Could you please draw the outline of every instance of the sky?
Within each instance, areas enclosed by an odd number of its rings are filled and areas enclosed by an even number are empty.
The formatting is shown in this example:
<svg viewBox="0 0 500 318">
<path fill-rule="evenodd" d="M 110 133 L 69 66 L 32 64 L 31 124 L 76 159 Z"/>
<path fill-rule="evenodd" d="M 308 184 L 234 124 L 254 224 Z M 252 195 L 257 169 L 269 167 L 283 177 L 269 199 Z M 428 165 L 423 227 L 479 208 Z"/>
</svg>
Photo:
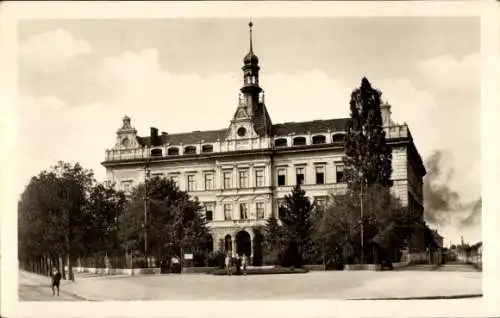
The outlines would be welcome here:
<svg viewBox="0 0 500 318">
<path fill-rule="evenodd" d="M 101 165 L 107 148 L 112 148 L 123 116 L 128 115 L 140 135 L 148 135 L 151 125 L 169 133 L 227 128 L 237 105 L 239 89 L 242 84 L 242 58 L 249 51 L 248 19 L 220 19 L 24 20 L 18 26 L 18 115 L 19 121 L 18 162 L 22 167 L 16 188 L 20 194 L 31 177 L 61 160 L 81 163 L 85 168 L 93 169 L 98 180 L 104 180 L 105 170 Z M 409 125 L 415 144 L 427 166 L 433 168 L 426 180 L 428 198 L 429 218 L 447 241 L 459 242 L 461 235 L 470 242 L 481 240 L 480 214 L 473 214 L 481 196 L 480 95 L 480 24 L 477 18 L 410 17 L 344 18 L 254 18 L 254 51 L 260 58 L 260 83 L 266 93 L 266 104 L 273 123 L 344 117 L 349 116 L 349 95 L 365 75 L 392 106 L 393 120 Z M 438 204 L 445 197 L 447 205 Z"/>
</svg>

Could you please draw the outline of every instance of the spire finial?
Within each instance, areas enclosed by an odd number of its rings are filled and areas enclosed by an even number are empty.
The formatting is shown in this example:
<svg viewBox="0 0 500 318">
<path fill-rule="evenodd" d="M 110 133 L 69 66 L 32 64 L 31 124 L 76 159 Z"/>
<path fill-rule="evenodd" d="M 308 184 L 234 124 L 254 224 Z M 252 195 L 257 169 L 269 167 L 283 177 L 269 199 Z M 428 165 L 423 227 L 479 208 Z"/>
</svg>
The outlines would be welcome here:
<svg viewBox="0 0 500 318">
<path fill-rule="evenodd" d="M 249 22 L 250 23 L 248 23 L 250 35 L 250 52 L 253 52 L 253 47 L 252 32 L 253 22 L 252 24 L 251 18 Z"/>
</svg>

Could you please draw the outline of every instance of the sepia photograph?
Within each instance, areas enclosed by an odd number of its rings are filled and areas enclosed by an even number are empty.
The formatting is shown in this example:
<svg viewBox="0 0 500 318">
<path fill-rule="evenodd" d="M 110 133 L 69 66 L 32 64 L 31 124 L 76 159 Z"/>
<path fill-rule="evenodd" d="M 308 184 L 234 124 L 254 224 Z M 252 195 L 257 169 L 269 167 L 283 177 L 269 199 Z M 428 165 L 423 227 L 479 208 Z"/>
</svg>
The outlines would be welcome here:
<svg viewBox="0 0 500 318">
<path fill-rule="evenodd" d="M 481 136 L 481 18 L 477 16 L 262 16 L 241 12 L 236 16 L 18 19 L 17 24 L 17 82 L 16 179 L 9 185 L 17 203 L 17 293 L 19 302 L 200 301 L 319 300 L 469 300 L 483 298 L 482 159 Z"/>
</svg>

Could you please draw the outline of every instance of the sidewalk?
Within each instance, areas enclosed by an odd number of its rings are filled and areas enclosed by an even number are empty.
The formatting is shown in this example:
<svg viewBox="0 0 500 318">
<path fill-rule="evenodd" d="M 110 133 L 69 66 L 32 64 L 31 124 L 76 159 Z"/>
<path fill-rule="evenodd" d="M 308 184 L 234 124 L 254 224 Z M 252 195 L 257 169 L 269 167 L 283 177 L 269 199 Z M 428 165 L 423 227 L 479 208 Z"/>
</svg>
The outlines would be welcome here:
<svg viewBox="0 0 500 318">
<path fill-rule="evenodd" d="M 46 276 L 41 275 L 24 271 L 20 269 L 18 277 L 18 295 L 20 301 L 44 301 L 51 300 L 55 301 L 68 300 L 86 300 L 85 298 L 65 290 L 70 285 L 74 283 L 67 280 L 61 280 L 59 297 L 53 296 L 51 286 L 51 278 Z"/>
<path fill-rule="evenodd" d="M 482 297 L 482 282 L 476 273 L 452 272 L 440 272 L 436 271 L 422 272 L 409 272 L 394 272 L 393 275 L 367 282 L 362 286 L 342 291 L 341 296 L 345 299 L 435 299 L 460 298 L 477 297 Z"/>
</svg>

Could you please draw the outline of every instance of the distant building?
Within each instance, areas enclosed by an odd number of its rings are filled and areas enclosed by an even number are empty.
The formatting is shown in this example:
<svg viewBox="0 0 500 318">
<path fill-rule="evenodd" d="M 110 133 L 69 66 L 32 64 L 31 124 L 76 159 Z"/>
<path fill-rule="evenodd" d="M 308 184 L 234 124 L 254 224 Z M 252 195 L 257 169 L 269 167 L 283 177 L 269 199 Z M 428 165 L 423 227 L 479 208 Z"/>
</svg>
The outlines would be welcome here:
<svg viewBox="0 0 500 318">
<path fill-rule="evenodd" d="M 224 247 L 240 254 L 253 255 L 254 228 L 264 223 L 272 214 L 276 215 L 285 197 L 298 182 L 310 197 L 322 204 L 330 194 L 343 194 L 346 188 L 343 178 L 343 142 L 349 118 L 338 118 L 303 122 L 273 123 L 269 115 L 259 80 L 259 58 L 254 54 L 252 42 L 252 31 L 250 27 L 250 50 L 243 60 L 243 82 L 239 99 L 229 127 L 208 131 L 197 131 L 181 133 L 159 133 L 158 129 L 152 127 L 149 136 L 139 136 L 131 124 L 130 117 L 124 117 L 122 125 L 116 134 L 116 142 L 113 148 L 106 151 L 105 160 L 102 164 L 106 167 L 107 179 L 115 183 L 122 189 L 127 191 L 133 186 L 144 181 L 148 168 L 152 176 L 159 175 L 173 179 L 181 189 L 198 198 L 204 204 L 207 221 L 212 233 L 212 246 L 215 251 L 222 240 Z M 426 171 L 407 124 L 397 125 L 391 119 L 390 105 L 385 102 L 382 106 L 383 125 L 393 156 L 392 190 L 409 210 L 423 218 L 423 179 Z M 424 237 L 417 235 L 409 243 L 411 252 L 421 252 Z M 191 105 L 183 105 L 187 110 Z"/>
</svg>

